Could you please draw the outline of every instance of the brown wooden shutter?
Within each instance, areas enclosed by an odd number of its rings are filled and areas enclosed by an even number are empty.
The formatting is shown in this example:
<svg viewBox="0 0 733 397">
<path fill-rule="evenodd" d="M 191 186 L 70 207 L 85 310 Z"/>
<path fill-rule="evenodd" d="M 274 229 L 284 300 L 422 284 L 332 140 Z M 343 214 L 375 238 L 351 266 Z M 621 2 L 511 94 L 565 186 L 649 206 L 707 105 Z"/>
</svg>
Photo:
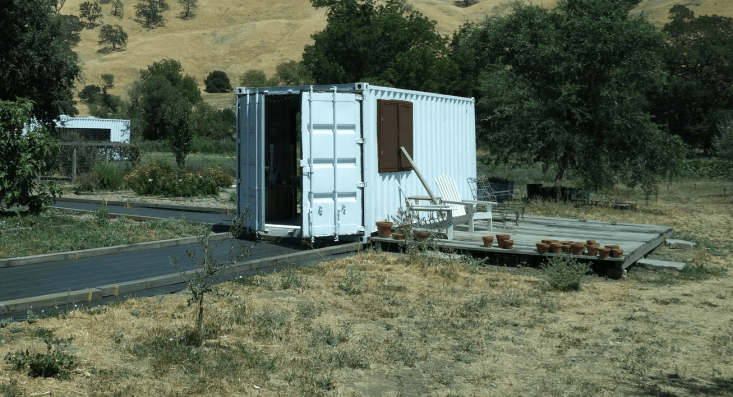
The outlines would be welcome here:
<svg viewBox="0 0 733 397">
<path fill-rule="evenodd" d="M 398 115 L 399 121 L 398 147 L 404 147 L 414 161 L 413 148 L 413 112 L 412 103 L 406 102 L 400 102 Z M 400 150 L 399 153 L 399 170 L 411 170 L 413 169 L 408 160 Z"/>
<path fill-rule="evenodd" d="M 404 146 L 412 158 L 413 142 L 413 114 L 412 103 L 403 101 L 381 100 L 377 100 L 377 132 L 378 154 L 378 172 L 394 172 L 406 170 L 413 170 L 406 158 L 401 152 L 400 147 Z"/>
<path fill-rule="evenodd" d="M 398 148 L 398 107 L 393 101 L 378 100 L 378 126 L 377 130 L 378 138 L 378 156 L 379 172 L 395 172 L 399 170 L 399 156 L 395 148 Z"/>
</svg>

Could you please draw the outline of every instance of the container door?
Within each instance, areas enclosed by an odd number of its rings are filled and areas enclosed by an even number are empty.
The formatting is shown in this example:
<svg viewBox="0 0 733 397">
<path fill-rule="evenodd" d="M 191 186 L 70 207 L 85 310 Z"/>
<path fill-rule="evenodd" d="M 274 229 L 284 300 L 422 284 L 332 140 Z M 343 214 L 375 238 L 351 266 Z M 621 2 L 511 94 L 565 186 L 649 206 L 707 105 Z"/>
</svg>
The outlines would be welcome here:
<svg viewBox="0 0 733 397">
<path fill-rule="evenodd" d="M 337 241 L 339 235 L 353 235 L 363 233 L 362 189 L 364 185 L 362 181 L 361 116 L 360 104 L 355 93 L 339 93 L 334 92 L 305 92 L 302 96 L 301 126 L 303 149 L 303 159 L 301 163 L 303 170 L 303 235 L 313 237 L 334 236 Z"/>
<path fill-rule="evenodd" d="M 238 166 L 237 171 L 237 204 L 238 214 L 242 215 L 244 211 L 248 211 L 249 219 L 245 226 L 255 232 L 264 230 L 265 221 L 264 212 L 265 195 L 264 148 L 265 144 L 264 113 L 265 107 L 264 94 L 253 92 L 239 97 L 237 121 L 238 128 L 237 151 Z"/>
</svg>

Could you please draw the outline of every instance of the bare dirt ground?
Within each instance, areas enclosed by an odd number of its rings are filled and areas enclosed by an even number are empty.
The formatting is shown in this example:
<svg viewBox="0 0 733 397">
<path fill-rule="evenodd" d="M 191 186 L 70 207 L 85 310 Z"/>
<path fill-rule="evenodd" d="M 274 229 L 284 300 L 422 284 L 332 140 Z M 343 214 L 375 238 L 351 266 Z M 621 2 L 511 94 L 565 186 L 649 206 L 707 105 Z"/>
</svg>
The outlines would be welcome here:
<svg viewBox="0 0 733 397">
<path fill-rule="evenodd" d="M 125 91 L 139 76 L 139 70 L 161 59 L 175 59 L 180 61 L 186 73 L 196 77 L 203 92 L 203 81 L 212 70 L 225 71 L 236 86 L 242 72 L 251 69 L 261 69 L 272 75 L 277 64 L 291 60 L 300 60 L 304 45 L 312 43 L 311 35 L 326 27 L 325 9 L 313 9 L 309 0 L 281 0 L 270 2 L 251 0 L 200 0 L 198 14 L 195 18 L 185 21 L 178 18 L 181 8 L 177 1 L 169 0 L 170 10 L 164 13 L 167 22 L 164 27 L 148 30 L 135 21 L 134 0 L 123 0 L 125 12 L 122 19 L 111 16 L 111 4 L 102 5 L 104 16 L 100 23 L 120 25 L 129 35 L 127 50 L 106 54 L 98 53 L 99 25 L 95 29 L 82 31 L 80 44 L 74 48 L 83 63 L 84 76 L 79 84 L 79 90 L 86 84 L 99 84 L 101 74 L 108 73 L 114 74 L 116 87 L 111 93 L 125 96 Z M 432 20 L 437 21 L 437 29 L 448 36 L 466 22 L 479 20 L 488 15 L 502 14 L 510 10 L 506 0 L 482 0 L 468 8 L 459 7 L 452 1 L 422 0 L 407 0 L 409 4 Z M 714 14 L 733 16 L 733 8 L 728 0 L 643 0 L 636 10 L 649 14 L 649 19 L 659 25 L 666 23 L 669 8 L 676 4 L 687 4 L 697 15 Z M 205 101 L 218 106 L 233 106 L 231 94 L 205 94 Z M 84 0 L 68 0 L 62 10 L 63 14 L 79 15 L 79 5 Z M 556 0 L 536 0 L 532 3 L 549 8 L 556 4 Z M 88 109 L 79 103 L 80 117 L 88 116 Z"/>
<path fill-rule="evenodd" d="M 187 307 L 185 293 L 129 301 L 34 322 L 9 324 L 0 330 L 0 357 L 23 350 L 46 352 L 43 336 L 74 340 L 66 347 L 56 346 L 77 359 L 70 380 L 33 378 L 11 368 L 7 361 L 0 362 L 0 394 L 12 395 L 95 396 L 191 395 L 274 396 L 715 396 L 733 396 L 733 276 L 731 261 L 733 249 L 733 200 L 730 182 L 685 181 L 663 186 L 658 201 L 645 202 L 639 192 L 620 189 L 607 199 L 639 202 L 638 212 L 548 203 L 530 204 L 531 214 L 671 225 L 680 236 L 699 243 L 691 252 L 659 248 L 654 257 L 685 261 L 697 271 L 678 273 L 631 269 L 627 279 L 616 281 L 593 275 L 585 276 L 580 292 L 549 291 L 544 282 L 547 273 L 537 269 L 484 266 L 472 259 L 453 260 L 428 254 L 405 256 L 369 251 L 357 256 L 222 284 L 219 296 L 211 297 L 206 305 L 208 339 L 203 349 L 187 345 L 183 339 L 192 325 L 194 310 Z"/>
</svg>

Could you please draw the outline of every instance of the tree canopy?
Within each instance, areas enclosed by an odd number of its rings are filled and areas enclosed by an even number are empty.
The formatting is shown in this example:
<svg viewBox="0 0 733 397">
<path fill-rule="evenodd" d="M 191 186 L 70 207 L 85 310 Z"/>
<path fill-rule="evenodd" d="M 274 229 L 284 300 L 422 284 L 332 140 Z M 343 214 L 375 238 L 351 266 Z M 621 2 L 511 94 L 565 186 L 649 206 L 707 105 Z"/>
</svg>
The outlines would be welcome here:
<svg viewBox="0 0 733 397">
<path fill-rule="evenodd" d="M 69 31 L 64 19 L 55 13 L 56 1 L 50 0 L 6 0 L 0 8 L 0 83 L 0 100 L 14 101 L 21 97 L 34 101 L 33 114 L 35 118 L 50 126 L 53 120 L 60 114 L 74 115 L 78 113 L 74 106 L 72 90 L 75 81 L 81 72 L 77 56 L 69 47 L 68 36 Z"/>
<path fill-rule="evenodd" d="M 313 35 L 314 44 L 305 46 L 302 63 L 318 84 L 347 83 L 362 81 L 403 88 L 439 92 L 443 91 L 454 74 L 455 66 L 447 56 L 446 39 L 435 31 L 435 22 L 414 11 L 408 11 L 399 1 L 389 0 L 382 5 L 373 0 L 310 0 L 316 8 L 324 7 L 328 9 L 327 15 L 328 23 L 324 30 Z"/>
<path fill-rule="evenodd" d="M 657 121 L 675 134 L 683 138 L 689 146 L 710 151 L 715 137 L 718 133 L 718 125 L 727 111 L 733 110 L 733 19 L 716 15 L 695 17 L 694 12 L 682 5 L 676 5 L 670 9 L 670 21 L 663 29 L 669 36 L 668 44 L 663 53 L 664 61 L 669 72 L 669 82 L 655 99 Z"/>
<path fill-rule="evenodd" d="M 217 70 L 210 73 L 204 81 L 206 87 L 204 91 L 211 93 L 223 93 L 230 92 L 232 88 L 229 78 L 225 72 Z"/>
<path fill-rule="evenodd" d="M 104 25 L 100 30 L 98 45 L 103 46 L 100 50 L 100 52 L 107 52 L 121 50 L 127 44 L 128 35 L 120 25 Z"/>
<path fill-rule="evenodd" d="M 163 12 L 168 10 L 169 6 L 166 0 L 140 0 L 135 6 L 137 21 L 148 29 L 153 29 L 164 25 L 165 20 L 162 14 Z"/>
<path fill-rule="evenodd" d="M 648 188 L 654 187 L 660 178 L 673 170 L 684 151 L 680 140 L 659 130 L 649 114 L 648 92 L 661 88 L 665 80 L 665 73 L 659 52 L 665 37 L 645 18 L 628 15 L 633 4 L 627 1 L 583 0 L 564 0 L 554 10 L 516 3 L 507 16 L 489 18 L 478 24 L 465 26 L 453 41 L 453 56 L 463 58 L 467 63 L 463 73 L 478 73 L 478 122 L 497 162 L 541 163 L 546 170 L 553 169 L 558 180 L 570 172 L 591 187 L 609 186 L 619 182 L 632 186 L 640 184 Z"/>
<path fill-rule="evenodd" d="M 168 137 L 169 130 L 165 118 L 165 108 L 174 102 L 181 100 L 188 104 L 189 112 L 194 105 L 202 100 L 196 79 L 188 75 L 183 76 L 183 69 L 179 61 L 169 59 L 156 62 L 140 71 L 140 79 L 134 83 L 128 93 L 130 102 L 129 107 L 129 114 L 132 123 L 133 133 L 138 134 L 143 138 L 152 140 Z"/>
</svg>

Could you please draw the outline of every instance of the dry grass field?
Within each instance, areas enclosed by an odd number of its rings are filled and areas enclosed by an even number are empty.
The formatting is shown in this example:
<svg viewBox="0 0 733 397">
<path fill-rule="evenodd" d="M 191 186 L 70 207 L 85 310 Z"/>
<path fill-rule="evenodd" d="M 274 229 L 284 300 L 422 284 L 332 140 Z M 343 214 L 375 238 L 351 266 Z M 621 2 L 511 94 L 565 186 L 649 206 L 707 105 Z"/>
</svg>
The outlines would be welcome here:
<svg viewBox="0 0 733 397">
<path fill-rule="evenodd" d="M 203 92 L 203 80 L 212 70 L 221 70 L 227 73 L 235 86 L 244 70 L 261 69 L 272 75 L 277 64 L 291 60 L 300 60 L 303 47 L 312 42 L 311 35 L 326 26 L 325 9 L 315 10 L 308 0 L 281 0 L 270 2 L 251 0 L 199 0 L 198 16 L 186 21 L 177 18 L 182 8 L 176 0 L 168 0 L 171 9 L 163 14 L 166 19 L 166 26 L 148 31 L 135 21 L 134 6 L 138 0 L 123 0 L 125 12 L 122 20 L 110 15 L 111 5 L 102 5 L 104 15 L 100 22 L 104 24 L 119 24 L 129 35 L 127 50 L 106 54 L 100 53 L 98 44 L 100 27 L 82 31 L 80 44 L 74 48 L 83 63 L 84 75 L 79 85 L 79 90 L 86 84 L 100 84 L 100 76 L 106 72 L 115 75 L 116 88 L 111 93 L 125 96 L 125 89 L 138 78 L 139 70 L 161 59 L 175 59 L 180 61 L 186 73 L 196 77 Z M 468 8 L 459 7 L 452 1 L 424 0 L 406 0 L 411 6 L 437 23 L 437 30 L 449 36 L 464 22 L 480 20 L 486 16 L 504 13 L 509 9 L 508 0 L 482 0 Z M 642 0 L 636 11 L 647 13 L 652 21 L 660 25 L 666 22 L 669 8 L 676 4 L 687 4 L 697 15 L 714 14 L 733 16 L 733 7 L 728 0 Z M 207 94 L 204 100 L 217 106 L 233 106 L 232 94 Z M 85 0 L 67 0 L 61 13 L 79 15 L 79 4 Z M 534 4 L 551 8 L 557 0 L 533 0 Z M 83 104 L 79 104 L 80 116 L 88 116 L 88 110 Z"/>
<path fill-rule="evenodd" d="M 610 280 L 594 275 L 584 276 L 581 291 L 562 292 L 549 289 L 546 282 L 551 273 L 541 269 L 486 266 L 474 258 L 453 259 L 415 251 L 403 256 L 370 250 L 348 258 L 222 283 L 219 295 L 206 301 L 207 339 L 202 349 L 187 344 L 185 337 L 192 327 L 194 311 L 186 306 L 186 293 L 122 301 L 114 304 L 27 323 L 4 324 L 0 331 L 0 357 L 20 351 L 46 353 L 44 338 L 53 342 L 51 352 L 64 352 L 74 359 L 69 380 L 31 378 L 4 359 L 0 364 L 0 395 L 9 396 L 224 396 L 728 396 L 733 395 L 733 276 L 730 262 L 733 250 L 733 199 L 730 182 L 682 181 L 663 186 L 657 200 L 647 203 L 638 191 L 618 190 L 606 199 L 640 202 L 637 212 L 549 203 L 532 203 L 531 214 L 669 225 L 682 237 L 699 243 L 693 251 L 658 249 L 653 257 L 684 260 L 691 270 L 679 273 L 631 269 L 626 280 Z"/>
</svg>

